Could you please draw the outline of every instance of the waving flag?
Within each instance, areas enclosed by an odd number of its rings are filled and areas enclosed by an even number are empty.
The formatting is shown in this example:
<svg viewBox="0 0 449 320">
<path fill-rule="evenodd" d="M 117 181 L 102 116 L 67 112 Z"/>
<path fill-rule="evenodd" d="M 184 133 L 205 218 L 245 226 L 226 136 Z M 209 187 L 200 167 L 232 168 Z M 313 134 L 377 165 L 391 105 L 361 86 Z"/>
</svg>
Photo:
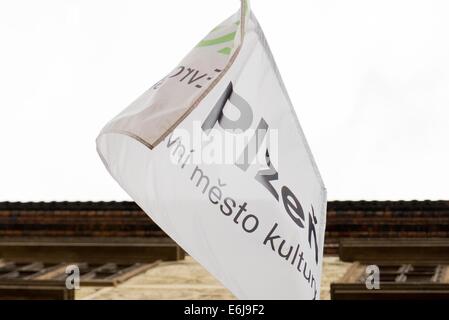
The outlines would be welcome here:
<svg viewBox="0 0 449 320">
<path fill-rule="evenodd" d="M 240 299 L 319 299 L 325 225 L 326 195 L 324 186 L 262 31 L 247 2 L 242 0 L 241 10 L 211 31 L 169 74 L 154 85 L 104 127 L 97 139 L 97 149 L 107 169 L 120 185 L 161 228 Z"/>
</svg>

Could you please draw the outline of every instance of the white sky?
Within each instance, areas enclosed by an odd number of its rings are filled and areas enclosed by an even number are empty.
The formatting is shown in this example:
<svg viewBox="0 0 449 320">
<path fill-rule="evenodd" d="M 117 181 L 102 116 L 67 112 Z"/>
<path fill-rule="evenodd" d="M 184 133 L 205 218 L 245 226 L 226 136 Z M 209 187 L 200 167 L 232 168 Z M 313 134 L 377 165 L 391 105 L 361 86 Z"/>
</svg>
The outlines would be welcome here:
<svg viewBox="0 0 449 320">
<path fill-rule="evenodd" d="M 449 2 L 425 0 L 312 0 L 252 0 L 252 7 L 264 30 L 327 188 L 329 199 L 449 199 Z M 95 150 L 95 138 L 102 126 L 150 86 L 170 71 L 209 30 L 238 9 L 238 0 L 135 0 L 131 1 L 99 0 L 0 0 L 0 200 L 125 200 L 129 199 L 104 168 Z"/>
</svg>

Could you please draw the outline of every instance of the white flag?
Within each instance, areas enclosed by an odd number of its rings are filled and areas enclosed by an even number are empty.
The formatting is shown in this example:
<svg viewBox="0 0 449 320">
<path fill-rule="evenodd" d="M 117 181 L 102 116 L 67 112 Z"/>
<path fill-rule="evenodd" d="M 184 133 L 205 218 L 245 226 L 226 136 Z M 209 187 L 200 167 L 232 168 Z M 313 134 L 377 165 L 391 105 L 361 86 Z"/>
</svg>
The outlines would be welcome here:
<svg viewBox="0 0 449 320">
<path fill-rule="evenodd" d="M 243 0 L 239 11 L 214 29 L 187 56 L 174 70 L 147 91 L 105 126 L 97 139 L 97 149 L 106 167 L 119 184 L 154 221 L 189 254 L 200 263 L 240 299 L 319 299 L 326 210 L 326 194 L 324 186 L 262 31 L 247 2 Z"/>
</svg>

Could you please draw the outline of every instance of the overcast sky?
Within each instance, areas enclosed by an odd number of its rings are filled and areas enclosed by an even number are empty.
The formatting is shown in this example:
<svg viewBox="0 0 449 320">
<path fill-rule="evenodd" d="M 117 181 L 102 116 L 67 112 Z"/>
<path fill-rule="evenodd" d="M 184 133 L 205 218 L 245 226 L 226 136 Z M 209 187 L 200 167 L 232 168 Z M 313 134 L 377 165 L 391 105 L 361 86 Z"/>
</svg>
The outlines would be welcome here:
<svg viewBox="0 0 449 320">
<path fill-rule="evenodd" d="M 282 0 L 278 1 L 252 0 L 252 7 L 264 30 L 327 188 L 329 200 L 362 199 L 449 199 L 449 2 L 425 0 L 334 0 Z M 102 126 L 144 91 L 176 66 L 183 57 L 209 30 L 238 9 L 238 0 L 135 0 L 131 1 L 97 0 L 1 0 L 0 5 L 0 201 L 63 200 L 124 200 L 129 198 L 106 171 L 95 150 L 95 139 Z"/>
</svg>

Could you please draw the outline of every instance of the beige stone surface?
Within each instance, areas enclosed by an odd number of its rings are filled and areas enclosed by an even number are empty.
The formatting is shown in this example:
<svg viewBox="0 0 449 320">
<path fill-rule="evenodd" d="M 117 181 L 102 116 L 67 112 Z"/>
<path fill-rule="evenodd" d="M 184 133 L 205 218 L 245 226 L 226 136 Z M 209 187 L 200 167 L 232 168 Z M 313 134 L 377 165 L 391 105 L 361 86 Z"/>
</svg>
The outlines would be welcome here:
<svg viewBox="0 0 449 320">
<path fill-rule="evenodd" d="M 324 261 L 322 273 L 321 286 L 321 300 L 330 300 L 330 284 L 337 281 L 344 275 L 351 264 L 340 261 L 338 257 L 334 256 L 324 256 Z"/>
<path fill-rule="evenodd" d="M 76 299 L 98 299 L 102 300 L 113 299 L 143 299 L 147 300 L 156 299 L 235 299 L 235 297 L 191 257 L 187 256 L 185 260 L 174 262 L 163 262 L 156 267 L 136 276 L 121 284 L 115 287 L 98 288 L 90 287 L 84 287 L 76 291 Z M 325 257 L 324 260 L 321 290 L 321 299 L 329 299 L 329 287 L 331 282 L 339 279 L 346 271 L 349 265 L 340 261 L 337 257 Z"/>
</svg>

